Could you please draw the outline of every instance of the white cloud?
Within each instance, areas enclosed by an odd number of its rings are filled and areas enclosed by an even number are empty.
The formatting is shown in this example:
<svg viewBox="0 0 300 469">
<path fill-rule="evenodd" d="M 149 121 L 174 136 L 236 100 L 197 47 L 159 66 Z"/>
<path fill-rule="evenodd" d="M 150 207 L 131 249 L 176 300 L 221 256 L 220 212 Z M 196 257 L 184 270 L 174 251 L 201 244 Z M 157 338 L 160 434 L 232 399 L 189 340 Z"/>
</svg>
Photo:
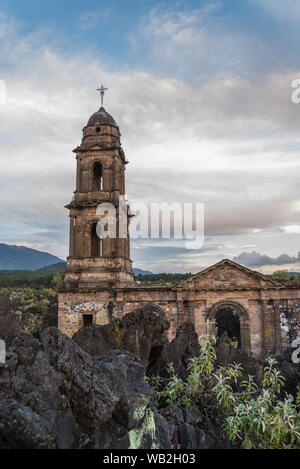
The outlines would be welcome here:
<svg viewBox="0 0 300 469">
<path fill-rule="evenodd" d="M 300 234 L 300 225 L 290 225 L 288 226 L 282 227 L 282 228 L 286 233 L 299 234 Z"/>
<path fill-rule="evenodd" d="M 238 256 L 233 259 L 236 262 L 245 265 L 249 267 L 259 267 L 269 265 L 276 266 L 285 266 L 291 264 L 299 264 L 300 260 L 300 252 L 295 256 L 290 256 L 286 254 L 282 254 L 276 258 L 273 258 L 269 256 L 258 253 L 253 251 L 252 253 L 247 252 L 243 252 Z"/>
<path fill-rule="evenodd" d="M 275 64 L 279 65 L 276 70 L 280 70 L 280 59 L 274 44 L 262 42 L 260 35 L 256 36 L 254 32 L 240 28 L 231 20 L 234 15 L 224 8 L 227 2 L 208 2 L 202 7 L 192 10 L 183 9 L 176 4 L 171 8 L 167 8 L 163 5 L 153 8 L 150 14 L 146 16 L 139 30 L 131 33 L 130 39 L 136 53 L 140 53 L 140 59 L 145 67 L 167 74 L 171 71 L 172 75 L 178 77 L 184 77 L 195 82 L 204 82 L 213 76 L 226 77 L 233 74 L 243 77 L 255 77 L 260 75 L 262 70 L 268 72 L 268 66 Z"/>
<path fill-rule="evenodd" d="M 72 150 L 80 141 L 82 128 L 99 105 L 96 89 L 101 81 L 110 88 L 104 104 L 120 125 L 125 150 L 130 163 L 127 174 L 128 193 L 131 199 L 149 201 L 193 201 L 206 203 L 206 234 L 225 238 L 218 243 L 213 239 L 214 249 L 194 259 L 184 253 L 178 258 L 178 251 L 165 251 L 166 258 L 157 250 L 157 263 L 152 265 L 153 247 L 149 247 L 151 253 L 135 248 L 134 253 L 140 263 L 147 261 L 150 270 L 194 270 L 205 266 L 223 256 L 233 257 L 247 247 L 257 246 L 257 250 L 277 257 L 283 251 L 280 240 L 297 233 L 292 226 L 298 225 L 300 194 L 298 186 L 300 140 L 298 134 L 300 119 L 299 108 L 290 102 L 291 82 L 299 72 L 284 71 L 246 79 L 234 73 L 221 77 L 219 73 L 200 81 L 147 71 L 124 69 L 113 71 L 92 53 L 75 51 L 72 55 L 56 51 L 48 45 L 44 31 L 22 36 L 15 21 L 0 18 L 0 54 L 8 58 L 2 79 L 6 81 L 7 100 L 0 108 L 1 207 L 0 214 L 2 241 L 24 242 L 60 255 L 67 254 L 67 212 L 63 207 L 71 198 L 75 182 L 75 162 Z M 149 56 L 161 61 L 167 54 L 172 62 L 177 47 L 179 61 L 185 52 L 184 66 L 196 59 L 198 73 L 201 56 L 204 61 L 212 51 L 220 37 L 214 37 L 207 27 L 213 10 L 198 10 L 189 14 L 167 13 L 159 19 L 156 11 L 151 15 L 147 33 L 155 39 Z M 276 233 L 276 253 L 268 252 L 268 244 L 273 235 L 269 230 L 285 227 Z M 226 62 L 226 48 L 234 50 L 234 38 L 230 34 L 224 41 Z M 294 237 L 290 249 L 296 250 L 297 241 Z M 164 37 L 164 48 L 157 49 Z"/>
<path fill-rule="evenodd" d="M 261 7 L 281 22 L 296 23 L 300 22 L 300 5 L 298 0 L 252 0 L 255 6 Z"/>
</svg>

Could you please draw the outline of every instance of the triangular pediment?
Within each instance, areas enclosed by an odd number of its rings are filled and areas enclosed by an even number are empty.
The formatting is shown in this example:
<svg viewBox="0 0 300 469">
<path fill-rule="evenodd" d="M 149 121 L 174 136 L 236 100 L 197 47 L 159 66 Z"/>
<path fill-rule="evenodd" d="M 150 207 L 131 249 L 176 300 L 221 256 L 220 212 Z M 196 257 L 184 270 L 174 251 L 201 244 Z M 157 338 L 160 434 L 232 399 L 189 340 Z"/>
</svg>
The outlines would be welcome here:
<svg viewBox="0 0 300 469">
<path fill-rule="evenodd" d="M 256 289 L 274 289 L 283 288 L 282 284 L 258 272 L 254 271 L 227 259 L 225 259 L 220 262 L 210 267 L 182 282 L 181 282 L 174 287 L 175 289 L 200 290 L 233 290 Z"/>
</svg>

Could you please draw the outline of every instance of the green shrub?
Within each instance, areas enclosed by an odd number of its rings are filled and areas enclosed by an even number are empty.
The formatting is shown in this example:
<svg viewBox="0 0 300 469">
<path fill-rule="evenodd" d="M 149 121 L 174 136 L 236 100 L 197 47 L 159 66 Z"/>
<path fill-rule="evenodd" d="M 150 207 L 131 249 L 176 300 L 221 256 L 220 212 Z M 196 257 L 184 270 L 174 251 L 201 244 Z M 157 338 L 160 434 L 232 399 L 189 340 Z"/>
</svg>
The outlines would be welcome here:
<svg viewBox="0 0 300 469">
<path fill-rule="evenodd" d="M 276 367 L 276 360 L 269 358 L 264 369 L 264 373 L 260 388 L 255 384 L 253 376 L 249 375 L 243 381 L 244 371 L 241 365 L 235 363 L 222 367 L 216 367 L 216 354 L 211 337 L 207 337 L 198 356 L 190 360 L 188 367 L 188 377 L 184 382 L 175 372 L 173 364 L 168 366 L 169 378 L 165 379 L 159 377 L 149 378 L 149 382 L 154 388 L 156 392 L 156 401 L 158 405 L 165 403 L 183 407 L 193 405 L 205 411 L 211 421 L 220 421 L 226 436 L 233 442 L 237 442 L 244 448 L 289 449 L 300 448 L 300 386 L 295 401 L 292 395 L 286 395 L 281 401 L 280 396 L 284 383 L 284 378 Z"/>
<path fill-rule="evenodd" d="M 38 322 L 37 318 L 29 318 L 26 323 L 24 328 L 25 332 L 29 333 L 33 335 L 37 335 L 39 330 L 38 323 Z"/>
<path fill-rule="evenodd" d="M 3 288 L 0 288 L 0 296 L 2 296 L 6 295 L 10 293 L 10 289 L 5 287 L 1 287 Z"/>
<path fill-rule="evenodd" d="M 56 290 L 60 290 L 63 286 L 64 282 L 63 281 L 63 275 L 60 273 L 55 273 L 52 278 L 51 283 L 55 289 Z"/>
</svg>

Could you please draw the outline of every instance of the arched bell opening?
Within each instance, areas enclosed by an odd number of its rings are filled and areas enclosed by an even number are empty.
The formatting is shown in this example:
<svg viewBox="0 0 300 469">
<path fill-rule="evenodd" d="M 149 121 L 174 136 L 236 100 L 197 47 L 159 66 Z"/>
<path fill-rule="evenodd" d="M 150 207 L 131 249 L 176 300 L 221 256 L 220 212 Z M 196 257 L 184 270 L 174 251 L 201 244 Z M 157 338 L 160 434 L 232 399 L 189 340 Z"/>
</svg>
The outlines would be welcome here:
<svg viewBox="0 0 300 469">
<path fill-rule="evenodd" d="M 99 191 L 103 190 L 103 173 L 102 164 L 99 162 L 95 162 L 92 168 L 92 191 Z"/>
<path fill-rule="evenodd" d="M 102 257 L 103 253 L 102 252 L 102 239 L 100 239 L 97 233 L 97 223 L 96 223 L 91 226 L 91 243 L 90 241 L 91 249 L 91 257 L 95 258 L 99 258 Z"/>
</svg>

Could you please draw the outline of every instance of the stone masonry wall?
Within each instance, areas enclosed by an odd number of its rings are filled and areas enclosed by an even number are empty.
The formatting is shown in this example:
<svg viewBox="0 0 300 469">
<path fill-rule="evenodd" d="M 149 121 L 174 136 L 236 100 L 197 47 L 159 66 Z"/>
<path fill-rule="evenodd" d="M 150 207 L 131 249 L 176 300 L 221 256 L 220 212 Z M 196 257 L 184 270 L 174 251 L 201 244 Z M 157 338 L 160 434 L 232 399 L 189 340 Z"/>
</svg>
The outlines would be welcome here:
<svg viewBox="0 0 300 469">
<path fill-rule="evenodd" d="M 83 314 L 93 314 L 93 321 L 97 324 L 105 324 L 113 318 L 120 318 L 144 304 L 151 302 L 161 307 L 165 312 L 171 324 L 169 332 L 169 341 L 174 338 L 178 325 L 185 321 L 192 321 L 198 334 L 199 338 L 206 333 L 208 325 L 211 331 L 215 332 L 215 313 L 219 307 L 232 306 L 240 316 L 242 348 L 255 355 L 270 354 L 288 346 L 290 339 L 291 324 L 300 324 L 300 292 L 296 290 L 271 290 L 262 292 L 258 290 L 240 291 L 179 291 L 169 288 L 127 288 L 111 291 L 80 292 L 76 293 L 69 292 L 59 293 L 59 329 L 71 337 L 83 324 Z"/>
<path fill-rule="evenodd" d="M 112 307 L 110 295 L 108 291 L 100 292 L 83 292 L 74 293 L 68 292 L 59 294 L 58 299 L 58 326 L 59 330 L 70 337 L 83 326 L 83 314 L 93 314 L 93 322 L 97 324 L 105 324 L 111 321 L 112 317 L 111 316 Z"/>
</svg>

